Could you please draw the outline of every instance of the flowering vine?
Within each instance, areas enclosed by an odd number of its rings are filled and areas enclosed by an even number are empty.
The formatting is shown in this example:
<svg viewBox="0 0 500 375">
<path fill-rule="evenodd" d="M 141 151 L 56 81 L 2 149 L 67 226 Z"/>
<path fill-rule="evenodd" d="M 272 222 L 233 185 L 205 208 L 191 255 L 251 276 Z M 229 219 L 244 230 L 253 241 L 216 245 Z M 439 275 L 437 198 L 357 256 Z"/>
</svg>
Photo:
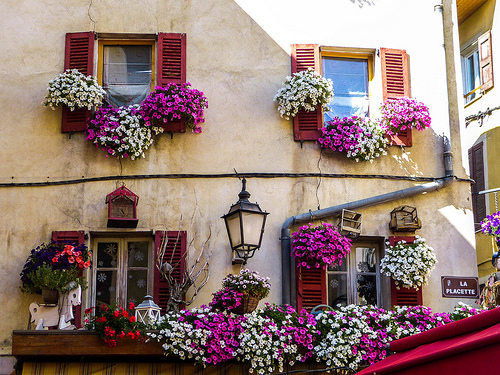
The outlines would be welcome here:
<svg viewBox="0 0 500 375">
<path fill-rule="evenodd" d="M 332 224 L 324 223 L 318 226 L 314 226 L 310 224 L 300 227 L 297 232 L 292 233 L 292 255 L 297 259 L 297 266 L 319 268 L 324 268 L 331 266 L 341 265 L 344 258 L 348 255 L 351 250 L 352 243 L 350 239 L 340 234 Z"/>
</svg>

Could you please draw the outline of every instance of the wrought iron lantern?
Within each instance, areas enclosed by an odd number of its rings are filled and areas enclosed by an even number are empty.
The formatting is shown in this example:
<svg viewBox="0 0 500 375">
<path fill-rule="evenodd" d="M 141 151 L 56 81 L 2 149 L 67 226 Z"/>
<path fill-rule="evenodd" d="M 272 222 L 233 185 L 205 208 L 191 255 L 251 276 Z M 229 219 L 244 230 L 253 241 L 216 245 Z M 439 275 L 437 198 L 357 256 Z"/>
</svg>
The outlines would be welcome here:
<svg viewBox="0 0 500 375">
<path fill-rule="evenodd" d="M 131 228 L 136 228 L 138 223 L 137 212 L 137 206 L 139 197 L 123 185 L 106 196 L 106 204 L 108 204 L 108 220 L 107 225 L 108 227 Z"/>
<path fill-rule="evenodd" d="M 392 231 L 403 231 L 414 232 L 422 226 L 420 219 L 418 217 L 416 208 L 408 205 L 404 205 L 395 208 L 391 213 L 391 218 L 389 226 Z"/>
<path fill-rule="evenodd" d="M 238 202 L 232 205 L 228 213 L 221 217 L 224 219 L 229 238 L 231 249 L 236 252 L 239 258 L 243 259 L 243 264 L 246 264 L 248 258 L 252 258 L 256 250 L 260 248 L 264 231 L 265 224 L 268 213 L 262 211 L 258 204 L 249 202 L 250 193 L 246 192 L 246 178 L 242 179 L 242 191 L 238 194 L 239 199 Z"/>
<path fill-rule="evenodd" d="M 161 308 L 153 301 L 153 297 L 149 295 L 146 295 L 142 303 L 135 307 L 135 317 L 137 322 L 143 323 L 147 325 L 152 324 L 158 321 L 160 317 Z"/>
</svg>

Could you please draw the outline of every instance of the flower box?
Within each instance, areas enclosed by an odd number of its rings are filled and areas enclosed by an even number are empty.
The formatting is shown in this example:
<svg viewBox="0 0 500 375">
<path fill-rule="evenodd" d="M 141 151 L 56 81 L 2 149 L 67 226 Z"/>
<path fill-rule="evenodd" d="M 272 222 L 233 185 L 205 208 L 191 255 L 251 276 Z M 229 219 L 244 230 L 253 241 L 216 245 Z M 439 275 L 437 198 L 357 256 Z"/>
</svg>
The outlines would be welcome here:
<svg viewBox="0 0 500 375">
<path fill-rule="evenodd" d="M 185 133 L 186 131 L 186 124 L 184 119 L 180 119 L 182 120 L 172 120 L 166 123 L 159 123 L 158 126 L 163 128 L 165 132 L 180 133 Z"/>
</svg>

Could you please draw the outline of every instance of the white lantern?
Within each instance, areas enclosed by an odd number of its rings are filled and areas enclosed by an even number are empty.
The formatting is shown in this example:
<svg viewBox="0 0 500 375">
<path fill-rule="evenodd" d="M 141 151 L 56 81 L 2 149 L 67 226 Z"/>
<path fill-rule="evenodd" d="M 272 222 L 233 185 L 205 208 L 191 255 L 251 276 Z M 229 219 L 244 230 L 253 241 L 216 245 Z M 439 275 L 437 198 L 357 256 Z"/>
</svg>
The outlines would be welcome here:
<svg viewBox="0 0 500 375">
<path fill-rule="evenodd" d="M 160 317 L 161 308 L 153 301 L 153 297 L 149 295 L 146 295 L 142 303 L 135 307 L 135 315 L 136 321 L 141 322 L 147 325 L 152 324 L 158 321 Z"/>
</svg>

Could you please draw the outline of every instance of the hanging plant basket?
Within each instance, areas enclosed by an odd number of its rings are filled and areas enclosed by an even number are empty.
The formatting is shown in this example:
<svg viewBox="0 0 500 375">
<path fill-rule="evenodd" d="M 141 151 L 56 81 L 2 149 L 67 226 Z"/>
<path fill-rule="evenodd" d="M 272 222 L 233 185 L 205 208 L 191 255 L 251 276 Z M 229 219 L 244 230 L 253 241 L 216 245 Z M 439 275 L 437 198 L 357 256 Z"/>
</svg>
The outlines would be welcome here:
<svg viewBox="0 0 500 375">
<path fill-rule="evenodd" d="M 259 298 L 255 297 L 247 296 L 243 296 L 241 300 L 241 304 L 233 309 L 232 311 L 236 314 L 241 315 L 254 311 L 257 307 L 260 300 Z"/>
</svg>

